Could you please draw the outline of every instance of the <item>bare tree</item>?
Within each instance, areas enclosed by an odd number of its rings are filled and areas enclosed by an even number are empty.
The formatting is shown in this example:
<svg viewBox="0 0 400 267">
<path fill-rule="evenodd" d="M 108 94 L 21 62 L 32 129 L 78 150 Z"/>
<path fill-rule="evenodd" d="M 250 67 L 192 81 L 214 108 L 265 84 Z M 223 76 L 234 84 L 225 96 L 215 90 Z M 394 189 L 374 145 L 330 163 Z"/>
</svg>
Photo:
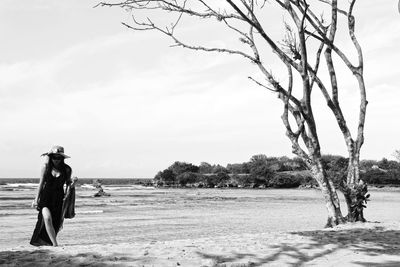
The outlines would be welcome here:
<svg viewBox="0 0 400 267">
<path fill-rule="evenodd" d="M 364 140 L 364 127 L 367 101 L 363 73 L 364 64 L 362 50 L 355 34 L 355 19 L 353 11 L 356 0 L 344 1 L 345 7 L 338 7 L 338 0 L 228 0 L 222 1 L 208 0 L 128 0 L 117 3 L 103 2 L 99 6 L 118 6 L 130 11 L 133 19 L 131 24 L 123 23 L 128 28 L 139 31 L 155 30 L 171 38 L 176 46 L 199 51 L 216 52 L 238 55 L 256 65 L 265 79 L 261 81 L 249 76 L 255 83 L 277 94 L 283 105 L 282 121 L 286 129 L 286 135 L 291 141 L 293 153 L 303 159 L 321 188 L 328 213 L 327 227 L 350 221 L 364 221 L 360 199 L 366 194 L 366 185 L 359 182 L 359 164 L 360 150 Z M 343 217 L 334 181 L 327 174 L 322 162 L 320 144 L 312 102 L 313 88 L 321 92 L 330 111 L 333 115 L 342 134 L 347 148 L 349 159 L 347 177 L 336 186 L 344 193 L 349 212 L 347 216 Z M 222 25 L 241 41 L 242 46 L 222 47 L 209 47 L 187 43 L 176 33 L 179 26 L 185 23 L 185 18 L 199 18 L 201 22 L 207 21 Z M 359 112 L 356 134 L 352 135 L 340 106 L 338 76 L 335 68 L 340 61 L 354 77 L 360 100 Z M 266 29 L 269 22 L 265 12 L 272 9 L 285 13 L 289 21 L 284 21 L 285 33 L 283 39 L 277 39 Z M 287 84 L 281 84 L 268 67 L 264 52 L 268 46 L 286 69 Z M 338 30 L 338 23 L 341 19 L 348 26 L 344 26 L 357 59 L 352 61 L 349 56 L 339 47 L 335 38 Z M 173 23 L 158 23 L 157 12 L 175 16 Z M 324 69 L 320 67 L 323 57 L 326 65 Z M 329 15 L 324 17 L 323 12 Z"/>
</svg>

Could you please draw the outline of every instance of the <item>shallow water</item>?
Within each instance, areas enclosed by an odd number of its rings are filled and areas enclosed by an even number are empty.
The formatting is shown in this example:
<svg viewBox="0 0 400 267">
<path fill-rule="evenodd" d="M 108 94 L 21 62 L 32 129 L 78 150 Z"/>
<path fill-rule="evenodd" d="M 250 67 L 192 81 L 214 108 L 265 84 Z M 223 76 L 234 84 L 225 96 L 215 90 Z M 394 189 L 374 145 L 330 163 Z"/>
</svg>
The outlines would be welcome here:
<svg viewBox="0 0 400 267">
<path fill-rule="evenodd" d="M 247 189 L 163 189 L 132 186 L 105 186 L 104 190 L 112 195 L 110 197 L 96 198 L 91 196 L 97 191 L 89 187 L 77 188 L 76 217 L 65 221 L 64 228 L 60 233 L 58 239 L 61 245 L 131 242 L 141 241 L 145 242 L 182 239 L 193 239 L 202 237 L 238 234 L 248 234 L 283 231 L 302 231 L 322 228 L 326 221 L 326 213 L 321 194 L 318 190 L 276 189 L 251 190 Z M 0 190 L 0 249 L 8 248 L 28 244 L 36 222 L 37 211 L 29 207 L 36 191 L 33 186 L 16 191 Z M 371 199 L 365 212 L 365 217 L 370 221 L 400 221 L 398 209 L 400 201 L 400 192 L 372 191 Z M 345 203 L 342 203 L 342 211 L 346 213 Z"/>
</svg>

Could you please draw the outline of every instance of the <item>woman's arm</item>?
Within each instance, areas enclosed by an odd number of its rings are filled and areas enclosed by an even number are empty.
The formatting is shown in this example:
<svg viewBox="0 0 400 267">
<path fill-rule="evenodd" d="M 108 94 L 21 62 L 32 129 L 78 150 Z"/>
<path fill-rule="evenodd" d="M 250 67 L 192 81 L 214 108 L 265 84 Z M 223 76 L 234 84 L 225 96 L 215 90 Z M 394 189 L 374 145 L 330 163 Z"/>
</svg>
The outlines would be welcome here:
<svg viewBox="0 0 400 267">
<path fill-rule="evenodd" d="M 67 166 L 66 171 L 67 178 L 66 179 L 66 189 L 65 194 L 69 188 L 74 188 L 75 184 L 78 179 L 77 177 L 72 177 L 72 171 L 71 167 Z"/>
<path fill-rule="evenodd" d="M 73 187 L 72 186 L 71 173 L 72 175 L 72 170 L 67 164 L 66 169 L 66 185 L 64 194 L 66 194 L 68 192 L 69 188 Z"/>
<path fill-rule="evenodd" d="M 36 208 L 37 208 L 41 190 L 43 189 L 44 181 L 45 177 L 44 179 L 46 169 L 46 165 L 45 163 L 41 170 L 39 185 L 37 191 L 36 196 L 32 204 L 33 207 Z"/>
</svg>

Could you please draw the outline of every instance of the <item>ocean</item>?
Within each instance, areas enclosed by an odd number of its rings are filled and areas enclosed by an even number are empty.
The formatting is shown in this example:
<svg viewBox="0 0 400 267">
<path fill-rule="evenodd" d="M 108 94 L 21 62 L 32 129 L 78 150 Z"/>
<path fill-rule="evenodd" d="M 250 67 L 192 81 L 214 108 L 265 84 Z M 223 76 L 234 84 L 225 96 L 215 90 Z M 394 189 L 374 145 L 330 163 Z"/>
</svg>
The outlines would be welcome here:
<svg viewBox="0 0 400 267">
<path fill-rule="evenodd" d="M 321 191 L 313 189 L 240 189 L 158 188 L 129 183 L 103 184 L 102 188 L 110 196 L 102 197 L 93 197 L 98 190 L 90 183 L 81 183 L 76 189 L 76 218 L 66 220 L 58 238 L 60 244 L 65 245 L 110 243 L 162 241 L 232 235 L 236 235 L 321 229 L 326 223 L 326 211 Z M 38 212 L 31 207 L 38 185 L 27 178 L 26 182 L 1 183 L 0 188 L 0 250 L 28 244 L 36 222 Z M 399 221 L 398 203 L 400 203 L 400 191 L 370 191 L 372 199 L 364 213 L 368 221 Z M 346 206 L 341 195 L 343 213 L 346 214 Z"/>
</svg>

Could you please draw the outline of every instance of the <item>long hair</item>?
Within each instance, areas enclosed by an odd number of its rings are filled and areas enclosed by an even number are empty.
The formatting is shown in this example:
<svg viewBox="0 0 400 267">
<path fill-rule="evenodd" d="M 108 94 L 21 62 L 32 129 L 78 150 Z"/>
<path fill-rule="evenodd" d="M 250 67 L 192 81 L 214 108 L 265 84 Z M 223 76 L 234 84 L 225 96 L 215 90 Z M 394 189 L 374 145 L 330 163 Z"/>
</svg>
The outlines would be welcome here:
<svg viewBox="0 0 400 267">
<path fill-rule="evenodd" d="M 46 157 L 48 158 L 48 159 L 46 164 L 44 165 L 46 166 L 45 173 L 45 177 L 49 177 L 50 174 L 51 176 L 51 172 L 52 170 L 55 166 L 52 160 L 51 159 L 51 155 L 50 155 Z M 63 176 L 65 177 L 66 173 L 66 165 L 63 158 L 60 163 L 59 165 L 56 169 L 60 171 Z"/>
</svg>

